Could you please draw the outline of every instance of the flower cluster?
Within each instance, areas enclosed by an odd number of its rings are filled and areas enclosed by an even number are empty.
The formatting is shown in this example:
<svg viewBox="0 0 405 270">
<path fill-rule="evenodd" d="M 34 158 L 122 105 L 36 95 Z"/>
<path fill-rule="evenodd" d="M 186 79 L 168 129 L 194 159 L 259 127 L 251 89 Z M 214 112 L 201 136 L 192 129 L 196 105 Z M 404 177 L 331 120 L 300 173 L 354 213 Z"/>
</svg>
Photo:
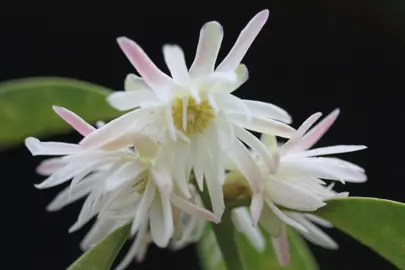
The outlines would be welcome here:
<svg viewBox="0 0 405 270">
<path fill-rule="evenodd" d="M 106 100 L 111 106 L 126 113 L 114 120 L 93 127 L 73 112 L 61 107 L 54 107 L 55 112 L 84 137 L 78 144 L 58 142 L 42 142 L 32 136 L 26 139 L 26 145 L 33 155 L 56 156 L 42 162 L 37 169 L 37 173 L 49 177 L 36 188 L 50 188 L 71 180 L 70 185 L 49 204 L 48 210 L 55 211 L 81 198 L 85 200 L 76 223 L 70 228 L 72 233 L 97 216 L 96 222 L 81 244 L 83 249 L 89 248 L 122 224 L 132 222 L 131 231 L 134 241 L 126 257 L 117 268 L 124 269 L 133 259 L 142 260 L 150 242 L 162 247 L 180 248 L 199 239 L 206 222 L 219 223 L 225 210 L 224 186 L 232 177 L 246 182 L 251 200 L 249 208 L 244 207 L 232 209 L 232 218 L 237 229 L 245 233 L 255 247 L 262 250 L 264 243 L 258 224 L 270 234 L 281 264 L 288 264 L 288 252 L 285 235 L 285 225 L 290 225 L 302 233 L 307 239 L 327 248 L 336 248 L 337 244 L 312 223 L 329 226 L 327 222 L 307 213 L 324 206 L 328 199 L 349 195 L 336 192 L 322 180 L 361 182 L 367 179 L 362 168 L 341 159 L 320 156 L 362 150 L 364 146 L 340 145 L 309 150 L 335 121 L 340 111 L 336 110 L 311 129 L 322 113 L 317 113 L 308 118 L 297 130 L 290 126 L 292 119 L 286 111 L 272 104 L 251 100 L 240 99 L 233 94 L 248 78 L 248 68 L 240 62 L 269 17 L 268 9 L 255 15 L 242 31 L 225 59 L 217 66 L 216 61 L 223 37 L 223 29 L 218 22 L 208 22 L 202 27 L 194 61 L 188 69 L 182 49 L 176 45 L 163 45 L 163 54 L 171 76 L 159 70 L 137 43 L 125 37 L 117 38 L 119 46 L 140 75 L 131 74 L 126 77 L 125 90 L 112 93 Z M 200 192 L 208 193 L 212 209 L 207 209 L 201 201 Z M 288 139 L 285 143 L 278 143 L 276 137 Z M 249 131 L 263 134 L 260 140 Z"/>
</svg>

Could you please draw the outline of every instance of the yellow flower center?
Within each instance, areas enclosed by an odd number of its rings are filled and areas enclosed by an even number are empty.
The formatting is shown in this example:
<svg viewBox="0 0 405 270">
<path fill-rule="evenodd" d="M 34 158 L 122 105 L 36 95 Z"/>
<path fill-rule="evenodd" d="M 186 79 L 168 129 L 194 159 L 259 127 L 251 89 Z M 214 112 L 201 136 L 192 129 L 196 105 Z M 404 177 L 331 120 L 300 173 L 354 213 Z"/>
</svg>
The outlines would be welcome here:
<svg viewBox="0 0 405 270">
<path fill-rule="evenodd" d="M 213 109 L 207 100 L 203 100 L 198 104 L 193 98 L 189 97 L 187 98 L 176 98 L 172 104 L 172 115 L 175 127 L 187 135 L 195 134 L 204 132 L 208 125 L 211 119 L 215 117 L 214 111 Z"/>
</svg>

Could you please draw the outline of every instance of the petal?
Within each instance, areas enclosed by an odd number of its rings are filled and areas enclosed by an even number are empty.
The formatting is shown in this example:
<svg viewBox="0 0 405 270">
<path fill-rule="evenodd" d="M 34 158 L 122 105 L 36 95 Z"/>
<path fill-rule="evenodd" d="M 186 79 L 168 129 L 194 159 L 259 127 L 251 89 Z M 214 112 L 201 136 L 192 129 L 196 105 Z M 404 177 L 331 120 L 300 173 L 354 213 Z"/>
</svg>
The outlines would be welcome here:
<svg viewBox="0 0 405 270">
<path fill-rule="evenodd" d="M 133 145 L 135 149 L 135 151 L 139 156 L 140 157 L 145 160 L 151 160 L 155 158 L 157 156 L 160 149 L 160 145 L 149 136 L 146 135 L 142 133 L 134 133 L 133 136 Z"/>
<path fill-rule="evenodd" d="M 132 243 L 132 244 L 124 258 L 120 263 L 115 269 L 116 270 L 123 270 L 127 269 L 127 268 L 135 258 L 135 257 L 140 251 L 142 247 L 145 243 L 145 238 L 147 238 L 148 228 L 148 222 L 144 222 L 141 227 L 140 227 L 138 232 L 135 237 L 135 239 Z"/>
<path fill-rule="evenodd" d="M 289 138 L 294 134 L 295 130 L 287 124 L 270 119 L 253 117 L 249 122 L 243 114 L 239 113 L 229 113 L 228 115 L 231 121 L 236 124 L 242 127 L 256 132 L 274 135 L 279 136 L 285 138 Z"/>
<path fill-rule="evenodd" d="M 82 198 L 91 192 L 95 184 L 100 181 L 103 174 L 97 173 L 89 176 L 85 178 L 82 182 L 78 183 L 74 191 L 69 195 L 70 188 L 69 186 L 59 193 L 47 206 L 47 211 L 53 212 L 54 211 L 58 211 L 67 205 L 78 200 Z"/>
<path fill-rule="evenodd" d="M 252 198 L 251 200 L 250 211 L 253 224 L 254 225 L 256 226 L 261 216 L 262 211 L 263 207 L 263 193 L 261 192 L 253 192 Z"/>
<path fill-rule="evenodd" d="M 260 220 L 260 224 L 263 228 L 265 230 L 273 237 L 278 237 L 280 236 L 282 232 L 282 228 L 283 224 L 280 218 L 276 216 L 272 210 L 266 205 L 265 204 L 262 211 Z"/>
<path fill-rule="evenodd" d="M 141 226 L 135 238 L 127 253 L 120 263 L 115 269 L 116 270 L 125 270 L 134 259 L 136 255 L 137 254 L 138 254 L 142 246 L 145 242 L 145 238 L 147 237 L 148 222 L 144 222 Z"/>
<path fill-rule="evenodd" d="M 205 180 L 207 184 L 208 193 L 210 197 L 213 210 L 217 220 L 221 220 L 222 215 L 225 209 L 225 205 L 224 200 L 222 186 L 221 181 L 218 177 L 218 171 L 216 165 L 211 157 L 211 159 L 206 159 L 205 161 L 207 164 L 204 170 Z"/>
<path fill-rule="evenodd" d="M 307 119 L 291 137 L 287 142 L 280 147 L 280 154 L 283 155 L 287 154 L 291 149 L 291 148 L 295 147 L 302 137 L 315 122 L 321 117 L 322 113 L 319 112 L 312 115 Z"/>
<path fill-rule="evenodd" d="M 59 157 L 57 158 L 50 158 L 43 161 L 42 161 L 36 169 L 36 172 L 41 175 L 46 176 L 48 176 L 54 173 L 58 170 L 62 168 L 67 165 L 67 162 L 63 159 Z"/>
<path fill-rule="evenodd" d="M 153 180 L 157 186 L 162 196 L 170 196 L 171 192 L 172 192 L 173 186 L 172 178 L 169 172 L 164 170 L 160 170 L 153 169 L 150 173 L 152 174 L 152 178 Z"/>
<path fill-rule="evenodd" d="M 168 67 L 172 77 L 177 83 L 183 86 L 187 86 L 190 82 L 190 76 L 187 68 L 183 51 L 178 45 L 171 45 L 167 44 L 163 46 L 163 51 L 165 62 Z"/>
<path fill-rule="evenodd" d="M 234 146 L 230 149 L 229 156 L 234 162 L 249 183 L 255 193 L 262 193 L 263 189 L 263 181 L 262 176 L 260 172 L 260 169 L 246 148 L 239 140 L 235 140 Z"/>
<path fill-rule="evenodd" d="M 252 134 L 244 129 L 240 127 L 235 125 L 235 133 L 238 138 L 247 145 L 259 155 L 263 160 L 269 172 L 271 169 L 270 167 L 273 163 L 271 157 L 267 149 L 263 143 L 262 144 L 258 138 L 257 138 Z"/>
<path fill-rule="evenodd" d="M 145 82 L 142 78 L 134 74 L 128 74 L 125 79 L 124 83 L 124 87 L 125 91 L 129 91 L 138 90 L 145 91 L 143 90 L 153 91 Z"/>
<path fill-rule="evenodd" d="M 243 100 L 231 94 L 216 94 L 215 96 L 216 104 L 217 102 L 219 108 L 224 111 L 227 112 L 239 112 L 242 110 L 244 115 L 248 121 L 250 121 L 252 117 L 252 116 L 251 112 L 247 106 L 243 101 Z"/>
<path fill-rule="evenodd" d="M 54 111 L 64 120 L 70 125 L 78 132 L 82 135 L 86 136 L 96 129 L 95 128 L 89 124 L 80 117 L 74 113 L 62 107 L 54 106 L 53 107 Z"/>
<path fill-rule="evenodd" d="M 106 237 L 106 236 L 117 228 L 124 224 L 125 221 L 117 222 L 116 220 L 98 219 L 97 219 L 96 223 L 92 226 L 91 230 L 87 233 L 82 242 L 80 243 L 80 247 L 84 250 L 85 250 L 89 249 L 95 245 L 100 241 Z"/>
<path fill-rule="evenodd" d="M 140 110 L 135 110 L 125 114 L 111 121 L 84 138 L 79 144 L 88 147 L 99 147 L 118 137 L 120 137 L 138 118 L 142 116 L 147 117 L 144 113 L 150 112 L 150 110 L 144 109 L 138 109 Z"/>
<path fill-rule="evenodd" d="M 361 183 L 366 181 L 367 177 L 365 173 L 361 171 L 355 169 L 351 166 L 340 162 L 336 159 L 322 158 L 301 158 L 303 159 L 285 160 L 283 162 L 283 168 L 287 171 L 298 174 L 303 174 L 314 177 L 319 178 L 330 180 L 345 181 L 357 183 Z"/>
<path fill-rule="evenodd" d="M 301 232 L 307 233 L 307 229 L 303 227 L 303 226 L 293 219 L 289 217 L 285 214 L 273 203 L 268 199 L 266 199 L 266 202 L 271 211 L 282 221 L 300 231 Z"/>
<path fill-rule="evenodd" d="M 164 195 L 160 196 L 156 196 L 152 203 L 150 211 L 150 229 L 152 238 L 157 246 L 163 248 L 167 246 L 171 237 L 172 237 L 174 231 L 173 220 L 171 205 L 170 201 L 168 196 Z"/>
<path fill-rule="evenodd" d="M 243 58 L 256 37 L 266 22 L 270 13 L 267 9 L 260 12 L 252 18 L 245 28 L 241 32 L 237 40 L 232 48 L 221 64 L 217 67 L 217 71 L 227 72 L 232 71 L 237 68 Z"/>
<path fill-rule="evenodd" d="M 157 95 L 153 92 L 148 90 L 138 90 L 136 91 L 118 91 L 111 94 L 107 97 L 107 103 L 114 108 L 122 111 L 132 109 L 136 107 L 142 107 L 155 104 L 159 102 Z"/>
<path fill-rule="evenodd" d="M 260 138 L 261 142 L 270 150 L 274 151 L 278 146 L 277 140 L 276 136 L 272 135 L 264 134 L 262 134 Z"/>
<path fill-rule="evenodd" d="M 318 142 L 319 140 L 327 131 L 333 124 L 336 120 L 340 112 L 340 109 L 336 109 L 333 111 L 315 126 L 306 134 L 303 136 L 299 142 L 296 147 L 294 147 L 293 151 L 301 151 L 306 150 L 310 148 Z"/>
<path fill-rule="evenodd" d="M 201 30 L 199 39 L 195 58 L 190 68 L 189 72 L 192 77 L 196 77 L 208 74 L 214 71 L 216 61 L 223 37 L 223 27 L 217 22 L 213 21 L 205 24 L 204 25 Z"/>
<path fill-rule="evenodd" d="M 272 237 L 271 239 L 272 241 L 273 247 L 277 256 L 278 261 L 281 266 L 286 266 L 290 264 L 290 255 L 288 241 L 287 236 L 285 230 L 285 226 L 283 226 L 282 232 L 280 236 L 276 238 Z"/>
<path fill-rule="evenodd" d="M 338 145 L 336 146 L 323 147 L 304 151 L 303 152 L 293 153 L 292 156 L 297 157 L 310 157 L 315 156 L 326 155 L 344 153 L 352 152 L 362 150 L 367 148 L 367 146 L 361 145 Z"/>
<path fill-rule="evenodd" d="M 240 207 L 242 208 L 233 209 L 232 212 L 232 220 L 237 230 L 245 235 L 252 246 L 257 250 L 261 252 L 264 251 L 265 247 L 265 241 L 263 236 L 260 230 L 252 225 L 252 221 L 248 212 L 246 208 Z"/>
<path fill-rule="evenodd" d="M 218 221 L 214 214 L 209 211 L 194 204 L 174 194 L 171 194 L 171 203 L 178 208 L 183 211 L 183 212 L 191 215 L 197 217 L 216 223 L 218 223 Z"/>
<path fill-rule="evenodd" d="M 337 243 L 320 229 L 306 219 L 302 214 L 291 212 L 286 212 L 286 214 L 298 222 L 306 228 L 308 232 L 306 233 L 302 233 L 303 237 L 304 237 L 309 241 L 324 248 L 329 249 L 337 249 L 338 247 Z"/>
<path fill-rule="evenodd" d="M 146 218 L 147 217 L 147 213 L 155 197 L 156 186 L 151 178 L 151 176 L 149 176 L 147 182 L 146 188 L 138 207 L 136 214 L 131 227 L 131 233 L 134 234 L 139 228 L 142 223 Z"/>
<path fill-rule="evenodd" d="M 324 227 L 328 228 L 332 228 L 333 226 L 333 224 L 328 221 L 324 220 L 326 219 L 321 218 L 318 216 L 310 214 L 304 214 L 305 218 L 312 222 Z"/>
<path fill-rule="evenodd" d="M 277 120 L 289 124 L 293 121 L 292 120 L 291 116 L 283 109 L 273 104 L 259 101 L 247 100 L 243 100 L 243 101 L 251 112 L 253 116 L 260 118 L 262 117 Z"/>
<path fill-rule="evenodd" d="M 156 67 L 156 66 L 150 59 L 138 44 L 131 40 L 125 37 L 118 37 L 117 41 L 120 47 L 129 60 L 139 73 L 147 84 L 151 87 L 162 100 L 166 100 L 170 95 L 169 89 L 173 87 L 174 83 L 172 79 Z"/>
<path fill-rule="evenodd" d="M 108 173 L 109 177 L 106 179 L 105 184 L 105 189 L 107 192 L 115 190 L 117 188 L 123 184 L 129 181 L 137 179 L 145 172 L 146 168 L 142 163 L 135 161 L 132 160 L 125 163 L 119 163 L 118 167 L 114 172 Z"/>
<path fill-rule="evenodd" d="M 42 142 L 36 138 L 32 137 L 29 137 L 25 139 L 25 144 L 26 146 L 33 156 L 42 155 L 69 155 L 78 153 L 82 148 L 79 145 L 75 144 L 66 143 L 58 142 Z"/>
<path fill-rule="evenodd" d="M 284 181 L 273 176 L 269 176 L 270 181 L 269 186 L 272 186 L 267 191 L 271 198 L 273 202 L 279 205 L 292 209 L 302 211 L 314 211 L 321 207 L 326 205 L 321 199 L 302 188 L 300 186 L 294 185 L 286 181 Z"/>
</svg>

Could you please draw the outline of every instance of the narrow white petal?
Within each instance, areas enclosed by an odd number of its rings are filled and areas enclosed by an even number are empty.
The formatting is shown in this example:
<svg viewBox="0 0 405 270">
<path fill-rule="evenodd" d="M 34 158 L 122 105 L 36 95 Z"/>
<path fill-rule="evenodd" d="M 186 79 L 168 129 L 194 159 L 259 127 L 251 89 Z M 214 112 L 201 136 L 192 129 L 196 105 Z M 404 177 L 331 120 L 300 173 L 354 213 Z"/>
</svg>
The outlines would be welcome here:
<svg viewBox="0 0 405 270">
<path fill-rule="evenodd" d="M 79 145 L 75 144 L 66 143 L 58 142 L 42 142 L 36 138 L 32 137 L 29 137 L 25 139 L 25 144 L 26 146 L 33 156 L 40 155 L 69 155 L 78 153 L 82 148 Z"/>
<path fill-rule="evenodd" d="M 135 239 L 129 249 L 123 260 L 120 263 L 115 269 L 116 270 L 125 270 L 134 259 L 135 257 L 139 252 L 142 246 L 145 242 L 145 238 L 147 237 L 148 222 L 144 222 L 141 226 L 135 237 Z"/>
<path fill-rule="evenodd" d="M 223 28 L 218 22 L 212 21 L 203 25 L 201 29 L 195 58 L 190 68 L 189 72 L 192 77 L 197 77 L 208 74 L 214 71 L 215 64 L 217 57 L 221 44 L 223 37 Z"/>
<path fill-rule="evenodd" d="M 138 44 L 131 40 L 125 37 L 118 37 L 117 41 L 120 47 L 129 60 L 139 73 L 145 81 L 156 93 L 162 100 L 167 100 L 170 95 L 170 89 L 175 85 L 172 79 L 156 67 L 156 66 L 150 59 Z"/>
<path fill-rule="evenodd" d="M 210 164 L 204 169 L 205 180 L 207 184 L 207 187 L 209 195 L 211 200 L 213 211 L 215 215 L 217 220 L 220 220 L 225 209 L 225 207 L 222 186 L 220 181 L 221 180 L 217 178 L 218 172 L 216 169 L 215 163 L 212 162 L 212 159 L 204 161 Z"/>
<path fill-rule="evenodd" d="M 243 142 L 256 152 L 263 160 L 265 164 L 265 165 L 268 169 L 268 171 L 272 171 L 270 167 L 273 163 L 270 155 L 264 144 L 260 142 L 260 140 L 252 134 L 244 129 L 236 125 L 235 124 L 234 128 L 236 136 Z"/>
<path fill-rule="evenodd" d="M 137 179 L 146 169 L 144 165 L 139 162 L 133 161 L 129 161 L 125 163 L 119 163 L 119 167 L 114 171 L 109 173 L 109 177 L 106 179 L 105 184 L 105 189 L 107 192 L 115 190 L 116 188 L 129 181 Z"/>
<path fill-rule="evenodd" d="M 235 140 L 235 142 L 230 150 L 229 156 L 230 156 L 236 165 L 249 183 L 255 193 L 262 193 L 263 189 L 263 181 L 262 176 L 260 172 L 260 169 L 246 148 L 239 140 Z"/>
<path fill-rule="evenodd" d="M 290 151 L 293 147 L 295 147 L 302 137 L 309 129 L 322 115 L 323 114 L 319 112 L 310 116 L 298 129 L 291 137 L 280 149 L 280 154 L 284 155 Z"/>
<path fill-rule="evenodd" d="M 40 163 L 36 169 L 36 172 L 41 175 L 46 176 L 48 176 L 54 173 L 58 170 L 62 168 L 67 165 L 67 162 L 63 159 L 59 157 L 55 158 L 50 158 L 45 160 Z"/>
<path fill-rule="evenodd" d="M 144 192 L 137 211 L 131 227 L 131 233 L 134 234 L 139 228 L 139 227 L 145 219 L 147 217 L 147 213 L 153 200 L 155 197 L 156 186 L 151 178 L 152 177 L 148 177 L 148 181 L 146 187 L 145 192 Z"/>
<path fill-rule="evenodd" d="M 243 100 L 243 101 L 252 113 L 253 116 L 258 117 L 263 117 L 273 119 L 284 122 L 288 124 L 292 123 L 292 119 L 290 115 L 283 109 L 273 104 L 259 101 L 249 100 Z"/>
<path fill-rule="evenodd" d="M 270 209 L 278 218 L 287 224 L 302 232 L 306 233 L 307 231 L 307 229 L 303 227 L 303 226 L 293 219 L 289 217 L 285 214 L 273 203 L 269 200 L 267 198 L 266 202 Z"/>
<path fill-rule="evenodd" d="M 324 227 L 328 228 L 332 228 L 333 226 L 333 224 L 326 220 L 315 215 L 309 214 L 304 214 L 305 218 L 311 221 L 312 222 Z"/>
<path fill-rule="evenodd" d="M 128 74 L 125 79 L 124 84 L 124 88 L 126 91 L 141 90 L 141 91 L 145 90 L 149 91 L 153 91 L 145 82 L 142 78 L 134 74 Z"/>
<path fill-rule="evenodd" d="M 288 125 L 287 124 L 270 119 L 253 117 L 251 121 L 247 121 L 245 115 L 240 113 L 229 113 L 228 115 L 230 119 L 233 123 L 238 125 L 249 130 L 261 133 L 269 134 L 285 138 L 289 138 L 295 133 L 295 129 Z"/>
<path fill-rule="evenodd" d="M 223 72 L 217 72 L 213 73 L 213 78 L 212 78 L 216 83 L 211 85 L 213 86 L 211 87 L 207 87 L 211 90 L 210 91 L 215 93 L 230 94 L 237 89 L 247 81 L 249 77 L 249 73 L 247 68 L 244 64 L 240 64 L 233 72 L 221 73 Z M 223 79 L 221 79 L 217 77 L 221 77 Z"/>
<path fill-rule="evenodd" d="M 169 196 L 172 191 L 173 187 L 173 181 L 169 171 L 163 170 L 154 169 L 149 173 L 151 173 L 153 181 L 154 181 L 158 188 L 162 196 Z"/>
<path fill-rule="evenodd" d="M 213 214 L 209 211 L 194 204 L 172 193 L 171 198 L 171 203 L 175 206 L 177 207 L 185 213 L 189 214 L 193 216 L 201 218 L 212 222 L 217 223 L 218 221 L 214 214 Z"/>
<path fill-rule="evenodd" d="M 242 110 L 244 115 L 249 122 L 252 118 L 252 114 L 250 110 L 243 100 L 231 94 L 223 94 L 219 93 L 215 95 L 215 96 L 218 107 L 223 111 L 232 113 L 233 112 L 240 113 Z"/>
<path fill-rule="evenodd" d="M 172 235 L 174 231 L 171 204 L 168 196 L 162 194 L 162 196 L 156 196 L 152 203 L 150 211 L 150 228 L 152 237 L 154 241 L 157 246 L 163 248 L 167 246 Z"/>
<path fill-rule="evenodd" d="M 163 46 L 163 51 L 165 62 L 169 69 L 173 79 L 178 83 L 183 86 L 187 86 L 190 82 L 190 76 L 187 68 L 183 51 L 178 45 L 171 45 L 167 44 Z"/>
<path fill-rule="evenodd" d="M 261 217 L 259 222 L 263 229 L 267 231 L 272 237 L 278 237 L 281 235 L 282 229 L 283 224 L 280 218 L 276 215 L 274 213 L 267 205 L 264 205 L 262 210 Z"/>
<path fill-rule="evenodd" d="M 253 246 L 260 252 L 264 251 L 265 247 L 265 241 L 263 236 L 259 228 L 252 225 L 252 221 L 249 214 L 247 209 L 242 207 L 243 208 L 233 209 L 232 212 L 232 219 L 235 226 L 239 232 L 243 233 L 251 244 Z"/>
<path fill-rule="evenodd" d="M 315 126 L 307 133 L 305 134 L 299 142 L 296 147 L 294 147 L 293 151 L 301 151 L 309 149 L 318 142 L 320 138 L 324 135 L 333 124 L 336 120 L 340 112 L 340 109 L 336 109 L 333 111 Z"/>
<path fill-rule="evenodd" d="M 344 163 L 339 162 L 339 160 L 326 158 L 304 158 L 302 159 L 287 160 L 283 161 L 283 168 L 293 173 L 299 173 L 314 177 L 319 178 L 330 180 L 345 181 L 350 182 L 361 183 L 366 181 L 367 177 L 365 173 L 361 171 L 355 169 L 351 166 L 348 166 Z"/>
<path fill-rule="evenodd" d="M 92 247 L 107 236 L 110 233 L 115 229 L 119 227 L 124 224 L 125 221 L 121 221 L 117 222 L 116 220 L 101 219 L 97 219 L 95 223 L 92 227 L 90 231 L 86 234 L 84 238 L 80 244 L 81 249 L 86 250 Z"/>
<path fill-rule="evenodd" d="M 100 192 L 98 191 L 93 191 L 86 199 L 83 205 L 78 218 L 75 224 L 72 225 L 69 229 L 69 233 L 75 232 L 81 228 L 94 217 L 98 214 L 93 210 L 100 208 Z"/>
<path fill-rule="evenodd" d="M 344 153 L 352 152 L 362 150 L 367 148 L 367 146 L 361 145 L 336 145 L 338 146 L 333 146 L 318 148 L 304 151 L 302 152 L 294 153 L 290 154 L 295 157 L 308 157 L 326 155 Z"/>
<path fill-rule="evenodd" d="M 156 94 L 149 90 L 139 90 L 137 91 L 118 91 L 114 92 L 107 97 L 107 102 L 114 108 L 122 111 L 132 109 L 138 107 L 142 107 L 150 105 L 157 104 L 159 100 Z"/>
<path fill-rule="evenodd" d="M 304 237 L 309 241 L 324 248 L 329 249 L 337 249 L 338 247 L 337 243 L 320 229 L 306 219 L 302 214 L 291 212 L 286 212 L 287 215 L 294 219 L 306 228 L 308 232 L 306 233 L 302 233 L 303 237 Z"/>
<path fill-rule="evenodd" d="M 281 205 L 288 208 L 303 211 L 313 211 L 325 205 L 326 205 L 320 198 L 312 194 L 304 189 L 290 183 L 281 179 L 279 179 L 273 176 L 269 176 L 270 181 L 269 186 L 272 186 L 267 191 L 270 195 L 275 204 Z"/>
<path fill-rule="evenodd" d="M 88 147 L 99 147 L 118 137 L 122 136 L 122 135 L 138 118 L 142 116 L 147 117 L 147 113 L 151 110 L 143 109 L 138 109 L 140 110 L 135 110 L 113 120 L 90 134 L 83 139 L 79 144 Z"/>
<path fill-rule="evenodd" d="M 231 50 L 222 62 L 217 68 L 216 70 L 221 71 L 225 71 L 225 72 L 234 70 L 240 63 L 242 59 L 246 53 L 256 37 L 266 22 L 268 18 L 269 14 L 269 10 L 263 10 L 253 17 L 247 25 L 241 32 L 236 42 Z"/>
<path fill-rule="evenodd" d="M 253 192 L 252 198 L 251 200 L 250 211 L 253 224 L 253 225 L 257 226 L 257 224 L 261 216 L 262 211 L 263 207 L 263 201 L 264 203 L 263 197 L 263 193 L 261 192 Z"/>
<path fill-rule="evenodd" d="M 148 160 L 151 160 L 157 157 L 158 153 L 160 149 L 160 145 L 153 139 L 145 134 L 141 132 L 138 132 L 133 134 L 133 145 L 135 149 L 135 151 L 139 156 L 140 158 Z"/>
<path fill-rule="evenodd" d="M 69 192 L 70 188 L 68 187 L 59 193 L 47 206 L 47 211 L 57 211 L 61 209 L 67 205 L 78 200 L 82 198 L 91 192 L 97 182 L 103 179 L 99 178 L 103 175 L 99 173 L 95 173 L 85 178 L 82 182 L 78 184 L 75 190 L 71 193 L 69 199 Z"/>
<path fill-rule="evenodd" d="M 95 128 L 89 124 L 80 117 L 74 113 L 62 107 L 54 106 L 53 107 L 54 111 L 64 120 L 70 125 L 78 132 L 82 135 L 86 136 L 96 129 Z"/>
<path fill-rule="evenodd" d="M 290 261 L 290 255 L 288 241 L 287 236 L 285 230 L 285 226 L 283 226 L 282 232 L 280 236 L 276 238 L 273 237 L 271 238 L 273 247 L 275 251 L 280 266 L 285 266 L 289 265 Z"/>
<path fill-rule="evenodd" d="M 176 128 L 174 125 L 173 117 L 172 112 L 172 106 L 170 103 L 167 107 L 165 114 L 166 116 L 166 121 L 169 133 L 172 140 L 176 141 Z"/>
</svg>

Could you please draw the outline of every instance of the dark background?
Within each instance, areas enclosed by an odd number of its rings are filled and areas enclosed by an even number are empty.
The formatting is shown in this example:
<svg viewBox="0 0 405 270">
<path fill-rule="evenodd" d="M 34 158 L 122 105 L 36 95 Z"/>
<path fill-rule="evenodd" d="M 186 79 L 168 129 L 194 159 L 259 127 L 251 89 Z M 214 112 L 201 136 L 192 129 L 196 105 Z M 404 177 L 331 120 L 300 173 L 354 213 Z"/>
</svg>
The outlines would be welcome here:
<svg viewBox="0 0 405 270">
<path fill-rule="evenodd" d="M 165 7 L 153 2 L 154 8 L 142 7 L 146 2 L 119 3 L 106 5 L 90 1 L 76 5 L 59 2 L 39 3 L 16 3 L 12 11 L 3 10 L 0 27 L 0 80 L 37 76 L 56 76 L 76 78 L 100 84 L 117 90 L 122 89 L 125 76 L 134 70 L 116 44 L 116 37 L 124 35 L 136 40 L 145 50 L 160 68 L 167 72 L 161 51 L 163 43 L 177 43 L 183 47 L 189 65 L 193 59 L 200 28 L 206 21 L 217 20 L 223 25 L 225 33 L 220 59 L 226 55 L 240 32 L 253 15 L 265 8 L 271 9 L 270 19 L 243 60 L 250 70 L 250 80 L 236 93 L 241 97 L 275 103 L 292 113 L 295 128 L 312 113 L 320 111 L 326 114 L 337 107 L 341 108 L 341 116 L 319 145 L 334 144 L 366 144 L 369 149 L 343 157 L 366 168 L 370 180 L 364 184 L 347 184 L 345 188 L 356 196 L 370 196 L 405 201 L 403 185 L 403 107 L 405 31 L 404 19 L 405 5 L 399 1 L 333 1 L 320 1 L 269 1 L 257 5 L 251 1 L 231 4 L 196 2 L 189 6 Z M 43 180 L 33 172 L 41 158 L 32 158 L 23 146 L 12 150 L 0 152 L 2 175 L 2 246 L 1 259 L 2 269 L 64 269 L 81 254 L 78 245 L 89 226 L 77 233 L 68 234 L 67 230 L 75 221 L 81 205 L 77 203 L 56 213 L 47 213 L 44 208 L 60 189 L 36 190 L 33 185 Z M 313 247 L 322 269 L 394 269 L 394 267 L 374 253 L 354 240 L 335 230 L 327 230 L 340 244 L 341 249 L 332 252 Z M 177 268 L 197 269 L 198 263 L 193 246 L 175 254 L 152 246 L 144 264 L 135 266 L 131 269 L 158 269 Z M 55 140 L 75 140 L 79 136 L 71 134 L 51 138 Z M 219 4 L 229 8 L 220 9 Z"/>
</svg>

